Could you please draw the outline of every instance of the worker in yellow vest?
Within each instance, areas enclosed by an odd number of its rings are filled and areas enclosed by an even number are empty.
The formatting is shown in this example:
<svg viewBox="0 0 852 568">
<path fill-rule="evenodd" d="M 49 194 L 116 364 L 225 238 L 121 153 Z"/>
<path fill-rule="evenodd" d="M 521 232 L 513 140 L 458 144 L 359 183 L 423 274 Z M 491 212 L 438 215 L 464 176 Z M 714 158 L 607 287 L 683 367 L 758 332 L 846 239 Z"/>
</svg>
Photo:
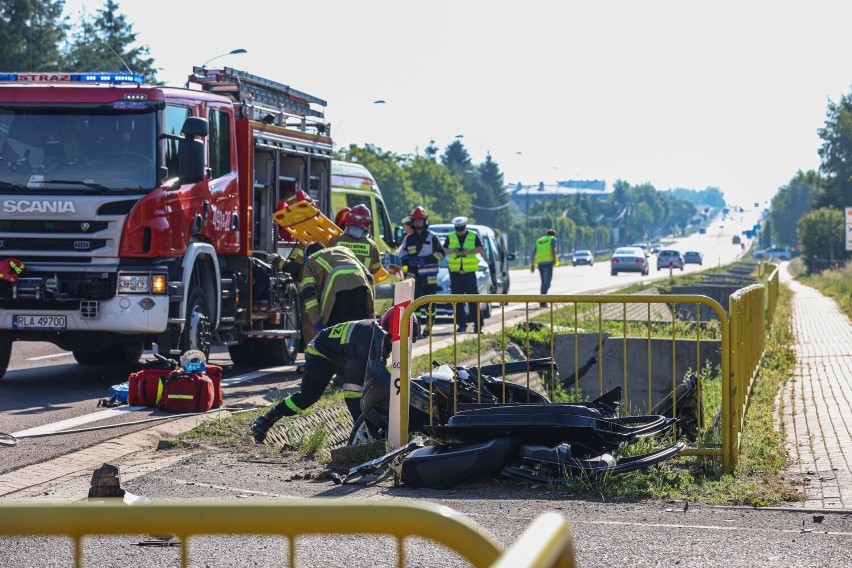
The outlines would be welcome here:
<svg viewBox="0 0 852 568">
<path fill-rule="evenodd" d="M 457 217 L 452 220 L 455 230 L 446 237 L 444 248 L 448 256 L 448 265 L 452 294 L 478 294 L 476 274 L 479 264 L 479 255 L 485 252 L 484 247 L 479 235 L 467 229 L 468 217 Z M 477 302 L 468 302 L 468 313 L 466 313 L 463 305 L 457 307 L 456 314 L 457 332 L 465 332 L 469 319 L 473 324 L 473 333 L 479 333 L 481 329 L 481 316 Z"/>
<path fill-rule="evenodd" d="M 535 273 L 536 265 L 538 266 L 541 281 L 540 292 L 543 296 L 547 294 L 551 284 L 553 271 L 554 266 L 558 265 L 557 247 L 555 233 L 555 229 L 549 229 L 545 235 L 536 240 L 531 259 L 531 272 Z M 541 302 L 540 307 L 547 307 L 547 302 Z"/>
</svg>

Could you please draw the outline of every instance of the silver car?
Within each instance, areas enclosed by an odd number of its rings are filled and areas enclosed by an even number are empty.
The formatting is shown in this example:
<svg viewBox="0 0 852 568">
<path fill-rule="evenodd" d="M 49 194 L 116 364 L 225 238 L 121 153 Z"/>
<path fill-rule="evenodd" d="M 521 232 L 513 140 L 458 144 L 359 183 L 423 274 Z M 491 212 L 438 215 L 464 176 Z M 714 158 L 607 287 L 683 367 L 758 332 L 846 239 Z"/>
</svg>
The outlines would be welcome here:
<svg viewBox="0 0 852 568">
<path fill-rule="evenodd" d="M 637 247 L 618 247 L 612 255 L 611 260 L 611 275 L 615 276 L 622 272 L 638 272 L 643 275 L 649 275 L 649 264 L 644 249 Z"/>
</svg>

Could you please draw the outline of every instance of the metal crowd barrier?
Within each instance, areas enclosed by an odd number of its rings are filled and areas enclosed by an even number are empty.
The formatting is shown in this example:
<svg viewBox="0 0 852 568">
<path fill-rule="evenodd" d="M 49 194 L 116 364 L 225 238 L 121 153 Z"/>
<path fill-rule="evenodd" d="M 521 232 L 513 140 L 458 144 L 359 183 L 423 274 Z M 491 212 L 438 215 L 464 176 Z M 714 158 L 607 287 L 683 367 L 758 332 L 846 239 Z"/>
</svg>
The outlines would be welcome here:
<svg viewBox="0 0 852 568">
<path fill-rule="evenodd" d="M 396 538 L 397 566 L 405 566 L 404 541 L 410 537 L 424 538 L 448 547 L 476 567 L 500 566 L 518 568 L 574 567 L 575 562 L 570 525 L 561 515 L 551 512 L 540 515 L 506 552 L 468 517 L 445 506 L 423 502 L 381 502 L 332 500 L 209 502 L 184 502 L 150 503 L 129 506 L 117 498 L 115 503 L 83 502 L 52 504 L 0 504 L 0 538 L 19 537 L 70 537 L 73 541 L 74 566 L 82 567 L 83 537 L 96 536 L 148 534 L 154 532 L 180 538 L 180 566 L 189 566 L 188 542 L 192 536 L 261 535 L 284 537 L 288 542 L 289 566 L 297 567 L 296 538 L 307 535 L 387 535 Z"/>
<path fill-rule="evenodd" d="M 451 304 L 454 314 L 470 301 L 495 304 L 490 319 L 482 322 L 486 333 L 505 331 L 509 325 L 523 324 L 529 335 L 532 321 L 544 321 L 544 325 L 574 337 L 574 369 L 559 368 L 563 377 L 579 377 L 579 339 L 581 331 L 598 335 L 598 354 L 603 352 L 603 320 L 621 321 L 623 333 L 620 338 L 623 348 L 621 369 L 607 369 L 602 360 L 598 365 L 598 388 L 595 396 L 604 393 L 604 383 L 612 384 L 615 376 L 620 379 L 625 397 L 623 409 L 630 414 L 630 406 L 626 398 L 628 389 L 646 389 L 645 414 L 652 406 L 651 389 L 653 372 L 661 365 L 670 369 L 672 415 L 677 413 L 677 390 L 684 378 L 684 373 L 677 373 L 677 343 L 685 338 L 676 334 L 676 325 L 685 323 L 692 326 L 691 340 L 695 342 L 695 368 L 690 370 L 698 377 L 703 368 L 701 343 L 710 341 L 702 337 L 702 329 L 715 316 L 719 323 L 719 372 L 721 383 L 720 400 L 715 401 L 720 411 L 720 445 L 691 445 L 682 455 L 719 456 L 728 472 L 736 466 L 748 397 L 763 355 L 766 324 L 763 284 L 755 284 L 730 295 L 727 312 L 718 302 L 706 296 L 686 294 L 659 295 L 623 294 L 591 295 L 458 295 L 425 296 L 412 301 L 404 311 L 402 318 L 412 317 L 418 309 L 429 304 Z M 404 349 L 399 363 L 401 376 L 399 440 L 408 441 L 409 401 L 408 377 L 412 377 L 410 353 Z M 652 356 L 652 326 L 659 323 L 671 325 L 671 359 L 657 363 Z M 637 370 L 629 364 L 628 341 L 638 339 L 647 342 L 641 358 L 647 361 L 644 386 L 628 379 L 629 374 L 635 378 Z M 628 324 L 637 322 L 637 310 L 646 315 L 646 334 L 642 337 L 628 334 Z M 580 306 L 597 321 L 597 330 L 580 329 Z M 651 314 L 654 305 L 668 307 L 668 321 L 652 321 Z M 481 336 L 460 335 L 453 331 L 454 345 L 460 340 L 482 341 Z M 433 336 L 426 337 L 428 360 L 434 361 Z M 551 333 L 550 356 L 556 360 L 556 333 Z M 400 333 L 402 345 L 408 344 L 409 329 L 403 325 Z M 505 333 L 501 333 L 503 363 L 507 362 Z M 458 366 L 457 349 L 453 347 L 453 361 L 443 361 Z M 477 349 L 477 366 L 481 366 L 481 342 Z M 703 393 L 698 379 L 698 400 L 701 405 Z M 513 317 L 507 308 L 517 304 Z M 558 318 L 563 322 L 559 327 L 553 324 Z M 427 306 L 426 313 L 436 311 Z M 774 286 L 777 299 L 777 277 Z M 585 392 L 589 399 L 595 393 Z M 564 324 L 567 312 L 569 325 Z M 694 317 L 686 322 L 683 317 Z"/>
</svg>

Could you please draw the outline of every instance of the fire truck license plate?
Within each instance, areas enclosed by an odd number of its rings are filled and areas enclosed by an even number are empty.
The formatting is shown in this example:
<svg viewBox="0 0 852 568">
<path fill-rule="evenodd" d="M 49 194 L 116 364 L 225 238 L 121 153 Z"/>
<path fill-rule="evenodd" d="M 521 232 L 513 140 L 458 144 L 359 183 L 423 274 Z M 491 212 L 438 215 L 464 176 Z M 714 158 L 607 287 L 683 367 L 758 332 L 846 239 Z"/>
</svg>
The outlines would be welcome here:
<svg viewBox="0 0 852 568">
<path fill-rule="evenodd" d="M 66 329 L 66 316 L 62 315 L 45 315 L 41 316 L 25 315 L 13 315 L 13 329 L 54 329 L 52 330 Z"/>
</svg>

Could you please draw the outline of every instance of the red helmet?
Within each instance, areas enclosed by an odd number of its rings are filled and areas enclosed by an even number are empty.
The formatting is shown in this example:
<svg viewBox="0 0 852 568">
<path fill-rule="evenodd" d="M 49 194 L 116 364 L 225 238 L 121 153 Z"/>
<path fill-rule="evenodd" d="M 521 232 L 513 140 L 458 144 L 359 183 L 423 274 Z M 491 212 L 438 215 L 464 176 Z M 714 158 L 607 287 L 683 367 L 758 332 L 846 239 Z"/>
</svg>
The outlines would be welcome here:
<svg viewBox="0 0 852 568">
<path fill-rule="evenodd" d="M 389 343 L 392 337 L 392 333 L 390 325 L 391 321 L 391 318 L 395 311 L 393 306 L 382 315 L 380 320 L 380 324 L 387 334 L 387 343 Z M 413 326 L 410 337 L 414 342 L 420 336 L 420 325 L 418 320 L 415 316 L 411 318 Z"/>
<path fill-rule="evenodd" d="M 411 212 L 410 216 L 411 220 L 418 219 L 428 220 L 428 214 L 424 207 L 420 206 L 416 206 Z"/>
<path fill-rule="evenodd" d="M 335 219 L 335 223 L 339 228 L 343 229 L 347 221 L 347 219 L 351 210 L 349 207 L 344 207 L 336 214 Z"/>
<path fill-rule="evenodd" d="M 353 207 L 347 216 L 345 222 L 347 226 L 351 225 L 352 226 L 359 227 L 369 232 L 372 222 L 372 218 L 370 210 L 365 204 L 358 204 Z"/>
<path fill-rule="evenodd" d="M 13 284 L 17 283 L 19 276 L 26 268 L 23 262 L 15 258 L 6 258 L 0 262 L 0 281 L 5 281 Z"/>
</svg>

